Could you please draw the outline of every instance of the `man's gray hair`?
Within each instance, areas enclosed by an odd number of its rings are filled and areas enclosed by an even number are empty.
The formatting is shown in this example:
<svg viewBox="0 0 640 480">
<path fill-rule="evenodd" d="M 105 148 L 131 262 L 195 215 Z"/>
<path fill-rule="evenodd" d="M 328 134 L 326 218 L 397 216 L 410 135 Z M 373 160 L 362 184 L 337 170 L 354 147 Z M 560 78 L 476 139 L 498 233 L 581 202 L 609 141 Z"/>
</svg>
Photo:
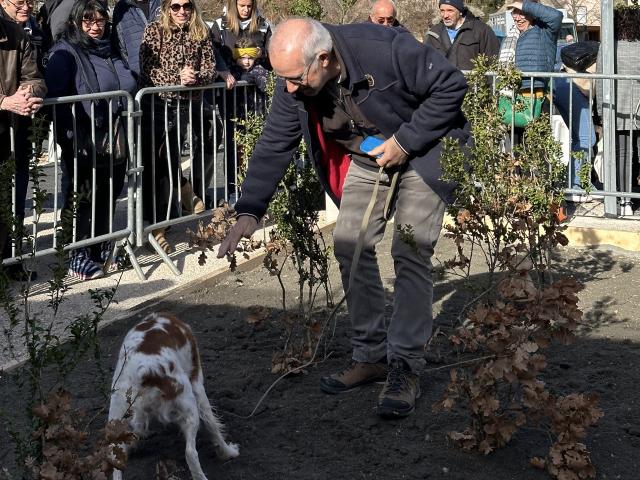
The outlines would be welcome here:
<svg viewBox="0 0 640 480">
<path fill-rule="evenodd" d="M 333 48 L 333 42 L 329 31 L 318 21 L 313 19 L 309 19 L 310 30 L 308 35 L 304 40 L 302 46 L 302 52 L 304 61 L 307 65 L 311 63 L 319 52 L 323 51 L 332 52 Z"/>
<path fill-rule="evenodd" d="M 322 51 L 332 52 L 333 48 L 333 42 L 329 32 L 319 21 L 304 17 L 291 17 L 286 20 L 289 20 L 296 18 L 305 21 L 309 28 L 308 33 L 301 43 L 301 48 L 304 64 L 307 65 L 314 61 L 318 53 Z M 272 38 L 277 36 L 278 30 L 282 23 L 280 23 L 273 29 Z"/>
</svg>

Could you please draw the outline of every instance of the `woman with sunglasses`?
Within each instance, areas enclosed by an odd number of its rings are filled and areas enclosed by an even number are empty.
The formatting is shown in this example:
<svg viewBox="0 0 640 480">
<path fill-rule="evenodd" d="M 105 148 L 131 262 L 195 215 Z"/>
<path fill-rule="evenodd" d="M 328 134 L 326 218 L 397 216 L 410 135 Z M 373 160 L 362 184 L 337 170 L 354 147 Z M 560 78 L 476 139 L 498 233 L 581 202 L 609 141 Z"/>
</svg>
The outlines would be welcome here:
<svg viewBox="0 0 640 480">
<path fill-rule="evenodd" d="M 143 171 L 143 217 L 146 222 L 155 223 L 179 216 L 178 197 L 185 214 L 204 212 L 204 202 L 194 192 L 192 185 L 180 173 L 179 161 L 181 152 L 181 145 L 185 139 L 192 146 L 192 178 L 197 178 L 200 167 L 200 114 L 202 98 L 201 91 L 176 93 L 168 92 L 153 96 L 155 115 L 151 111 L 151 95 L 143 96 L 143 109 L 144 113 L 142 145 L 145 161 L 152 160 L 155 165 L 146 165 Z M 199 9 L 193 0 L 162 0 L 159 18 L 146 26 L 140 50 L 141 87 L 150 87 L 178 85 L 188 87 L 194 87 L 212 84 L 216 76 L 213 48 L 209 29 L 202 19 Z M 174 247 L 165 239 L 165 228 L 153 230 L 154 237 L 165 253 L 171 253 Z M 201 181 L 195 181 L 196 188 L 201 187 Z M 180 196 L 176 189 L 180 184 Z M 179 122 L 181 131 L 176 131 Z"/>
<path fill-rule="evenodd" d="M 233 53 L 234 46 L 241 38 L 249 38 L 260 50 L 260 56 L 259 63 L 270 70 L 270 65 L 268 61 L 266 46 L 271 35 L 271 25 L 260 13 L 256 0 L 226 0 L 224 15 L 216 20 L 212 26 L 212 32 L 216 48 L 220 50 L 227 65 L 235 64 Z"/>
<path fill-rule="evenodd" d="M 121 121 L 121 113 L 127 106 L 123 99 L 78 102 L 73 113 L 70 103 L 55 108 L 57 141 L 62 150 L 63 186 L 64 195 L 63 216 L 75 213 L 75 236 L 70 225 L 65 225 L 64 241 L 78 241 L 106 234 L 112 231 L 113 209 L 124 184 L 127 163 L 125 129 Z M 45 75 L 49 98 L 123 90 L 134 94 L 136 87 L 135 79 L 121 59 L 112 53 L 109 35 L 109 15 L 106 4 L 98 0 L 77 0 L 73 6 L 67 26 L 60 39 L 51 49 Z M 112 253 L 111 242 L 75 249 L 71 254 L 69 274 L 84 280 L 103 277 L 103 268 Z"/>
</svg>

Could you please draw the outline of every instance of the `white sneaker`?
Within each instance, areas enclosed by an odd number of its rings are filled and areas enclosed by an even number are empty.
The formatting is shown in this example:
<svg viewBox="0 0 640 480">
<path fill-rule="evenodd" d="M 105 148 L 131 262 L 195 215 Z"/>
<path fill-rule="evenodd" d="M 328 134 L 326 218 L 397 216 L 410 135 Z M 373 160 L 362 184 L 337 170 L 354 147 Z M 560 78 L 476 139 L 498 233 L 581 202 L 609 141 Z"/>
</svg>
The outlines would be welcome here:
<svg viewBox="0 0 640 480">
<path fill-rule="evenodd" d="M 577 203 L 585 203 L 593 201 L 596 198 L 592 195 L 588 194 L 584 193 L 586 194 L 566 194 L 564 199 L 568 202 Z"/>
<path fill-rule="evenodd" d="M 629 203 L 624 203 L 619 205 L 619 215 L 624 217 L 625 216 L 633 216 L 633 210 L 632 205 L 629 201 Z"/>
</svg>

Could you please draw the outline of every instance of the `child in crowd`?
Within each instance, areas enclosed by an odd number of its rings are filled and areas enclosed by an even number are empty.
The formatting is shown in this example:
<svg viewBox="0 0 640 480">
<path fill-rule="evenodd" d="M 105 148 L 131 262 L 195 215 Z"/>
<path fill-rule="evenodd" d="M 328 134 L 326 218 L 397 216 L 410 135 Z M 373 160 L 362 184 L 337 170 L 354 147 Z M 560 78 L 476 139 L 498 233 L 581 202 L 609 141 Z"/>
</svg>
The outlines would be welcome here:
<svg viewBox="0 0 640 480">
<path fill-rule="evenodd" d="M 256 63 L 263 53 L 252 38 L 244 37 L 235 43 L 233 50 L 233 57 L 235 62 L 230 69 L 233 76 L 239 81 L 246 81 L 250 86 L 236 86 L 235 92 L 228 92 L 227 110 L 227 180 L 228 198 L 233 204 L 239 193 L 237 175 L 243 168 L 239 165 L 243 164 L 243 152 L 235 146 L 234 138 L 236 129 L 240 128 L 237 124 L 236 119 L 246 119 L 248 113 L 264 114 L 266 110 L 266 97 L 265 93 L 268 79 L 268 71 L 261 65 Z"/>
<path fill-rule="evenodd" d="M 268 72 L 264 67 L 256 63 L 257 59 L 261 57 L 261 50 L 254 41 L 248 38 L 241 38 L 235 45 L 233 51 L 233 55 L 235 63 L 232 67 L 232 73 L 237 80 L 245 81 L 256 85 L 259 97 L 262 101 L 266 89 Z"/>
</svg>

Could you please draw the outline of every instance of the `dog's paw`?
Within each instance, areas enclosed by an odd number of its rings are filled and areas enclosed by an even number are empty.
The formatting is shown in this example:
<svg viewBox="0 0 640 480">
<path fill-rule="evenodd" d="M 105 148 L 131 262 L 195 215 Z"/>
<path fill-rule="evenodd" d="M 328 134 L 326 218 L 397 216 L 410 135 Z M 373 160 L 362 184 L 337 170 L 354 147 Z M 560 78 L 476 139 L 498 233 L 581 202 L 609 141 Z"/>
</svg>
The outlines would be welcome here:
<svg viewBox="0 0 640 480">
<path fill-rule="evenodd" d="M 226 460 L 238 457 L 239 455 L 239 445 L 232 443 L 228 443 L 225 445 L 223 445 L 218 448 L 218 455 L 222 460 Z"/>
</svg>

